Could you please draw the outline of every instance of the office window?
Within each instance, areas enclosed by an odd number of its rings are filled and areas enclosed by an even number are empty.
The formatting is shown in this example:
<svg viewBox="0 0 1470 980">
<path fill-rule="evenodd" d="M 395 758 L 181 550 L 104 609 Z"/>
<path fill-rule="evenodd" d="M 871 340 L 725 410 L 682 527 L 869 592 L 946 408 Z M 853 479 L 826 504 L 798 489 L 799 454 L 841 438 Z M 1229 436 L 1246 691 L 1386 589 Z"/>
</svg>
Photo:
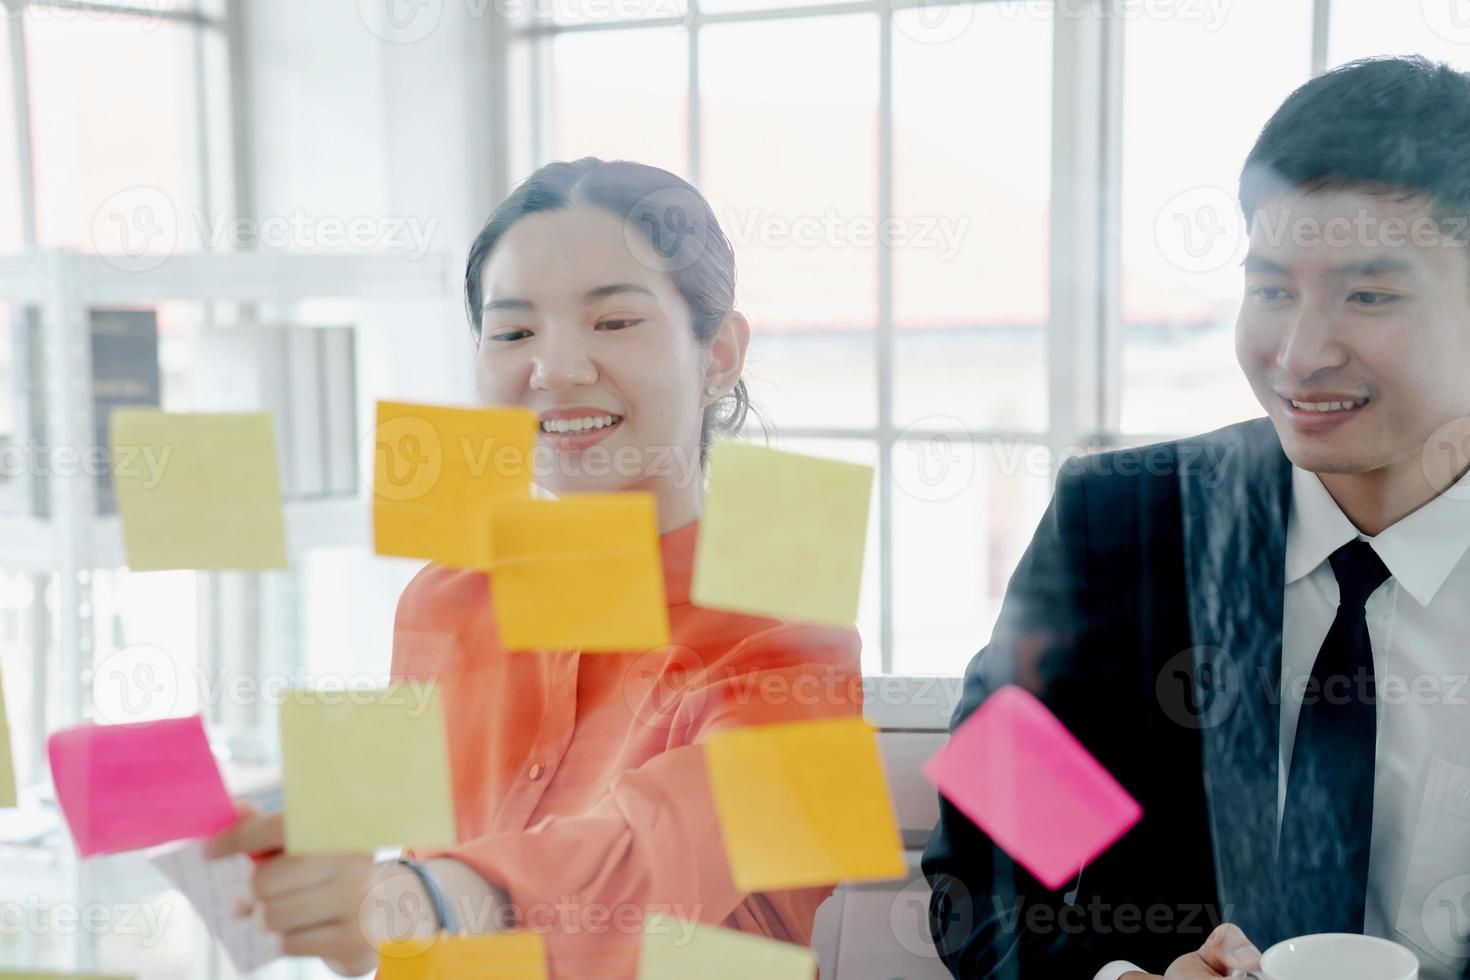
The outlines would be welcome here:
<svg viewBox="0 0 1470 980">
<path fill-rule="evenodd" d="M 879 50 L 877 18 L 840 16 L 771 23 L 760 21 L 709 26 L 701 33 L 701 185 L 734 248 L 738 272 L 737 301 L 753 323 L 748 382 L 753 400 L 782 429 L 871 429 L 876 422 L 877 247 L 860 229 L 877 223 L 877 87 L 873 67 Z M 753 71 L 752 52 L 760 51 L 761 70 Z M 819 61 L 808 53 L 823 50 Z"/>
<path fill-rule="evenodd" d="M 185 246 L 195 223 L 193 121 L 187 114 L 182 80 L 186 78 L 191 28 L 172 23 L 153 24 L 145 18 L 124 16 L 59 18 L 52 11 L 28 10 L 24 17 L 34 149 L 38 233 L 40 244 L 127 255 L 164 254 Z"/>
<path fill-rule="evenodd" d="M 740 304 L 755 326 L 747 378 L 784 446 L 860 444 L 880 468 L 862 626 L 867 670 L 956 673 L 989 635 L 1007 581 L 1045 505 L 1059 454 L 1094 445 L 1116 445 L 1203 431 L 1262 414 L 1234 362 L 1233 331 L 1242 291 L 1243 224 L 1234 201 L 1239 168 L 1266 119 L 1312 72 L 1360 55 L 1418 51 L 1466 65 L 1470 31 L 1461 0 L 1387 5 L 1368 0 L 1240 0 L 1229 5 L 1069 3 L 1065 18 L 1048 4 L 903 0 L 776 4 L 768 0 L 704 0 L 673 12 L 652 1 L 637 6 L 652 22 L 515 24 L 508 92 L 515 178 L 564 151 L 645 158 L 691 178 L 707 195 L 736 247 Z M 1058 278 L 1049 234 L 1057 215 L 1052 189 L 1060 163 L 1103 160 L 1103 312 L 1098 327 L 1056 323 L 1051 305 Z M 576 71 L 593 80 L 582 102 L 619 108 L 620 131 L 590 125 L 573 135 L 549 118 L 552 80 Z M 892 219 L 890 239 L 872 245 L 819 224 L 810 246 L 775 245 L 767 218 Z M 672 36 L 686 47 L 687 80 L 671 70 L 654 77 L 635 55 Z M 1101 91 L 1097 126 L 1068 131 L 1075 107 L 1057 101 Z M 1056 37 L 1082 42 L 1095 58 L 1057 62 Z M 645 141 L 628 142 L 649 106 L 667 126 Z M 597 66 L 616 65 L 626 51 L 638 90 Z M 1081 425 L 1049 416 L 1059 404 L 1081 406 Z M 1096 345 L 1097 357 L 1070 371 L 1076 347 Z M 596 50 L 596 61 L 563 68 L 557 60 Z M 1103 26 L 1091 34 L 1077 31 L 1081 19 Z"/>
<path fill-rule="evenodd" d="M 23 221 L 21 179 L 15 108 L 16 95 L 11 57 L 11 28 L 7 17 L 0 17 L 0 253 L 17 252 L 23 245 Z"/>
<path fill-rule="evenodd" d="M 1005 583 L 1047 497 L 1047 347 L 1053 19 L 1048 4 L 961 4 L 938 12 L 901 3 L 889 14 L 870 1 L 806 8 L 746 0 L 702 0 L 693 15 L 648 25 L 517 23 L 510 69 L 513 177 L 549 160 L 590 154 L 653 163 L 692 179 L 705 194 L 736 250 L 738 305 L 755 329 L 745 374 L 755 404 L 772 425 L 775 445 L 878 466 L 859 621 L 868 671 L 956 672 L 988 635 Z"/>
<path fill-rule="evenodd" d="M 1470 6 L 1463 0 L 1422 0 L 1418 3 L 1394 4 L 1375 3 L 1371 0 L 1333 0 L 1331 30 L 1329 34 L 1329 61 L 1333 66 L 1364 57 L 1388 54 L 1419 54 L 1432 59 L 1445 61 L 1462 71 L 1470 71 Z"/>
<path fill-rule="evenodd" d="M 1233 357 L 1233 331 L 1241 299 L 1245 231 L 1235 200 L 1239 171 L 1262 126 L 1285 96 L 1311 76 L 1312 4 L 1303 0 L 1246 0 L 1230 5 L 1216 23 L 1200 9 L 1200 17 L 1133 18 L 1126 25 L 1122 138 L 1122 294 L 1124 327 L 1121 426 L 1124 433 L 1153 435 L 1208 430 L 1261 413 Z"/>
</svg>

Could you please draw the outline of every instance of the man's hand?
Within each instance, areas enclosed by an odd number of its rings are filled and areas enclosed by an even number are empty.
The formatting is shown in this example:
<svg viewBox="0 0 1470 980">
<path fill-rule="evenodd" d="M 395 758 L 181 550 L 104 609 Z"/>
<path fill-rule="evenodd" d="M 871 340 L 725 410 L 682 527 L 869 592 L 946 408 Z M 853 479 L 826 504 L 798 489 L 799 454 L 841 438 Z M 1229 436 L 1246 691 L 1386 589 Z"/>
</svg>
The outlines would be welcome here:
<svg viewBox="0 0 1470 980">
<path fill-rule="evenodd" d="M 239 821 L 205 843 L 205 855 L 214 859 L 241 852 L 258 860 L 252 879 L 252 900 L 239 914 L 256 914 L 267 928 L 281 934 L 283 951 L 288 955 L 318 957 L 341 976 L 360 976 L 378 966 L 377 945 L 385 939 L 427 939 L 437 927 L 428 899 L 415 875 L 399 866 L 374 864 L 372 853 L 293 856 L 284 854 L 284 827 L 282 814 L 261 814 L 242 806 Z"/>
<path fill-rule="evenodd" d="M 1227 923 L 1216 928 L 1198 951 L 1179 958 L 1172 963 L 1162 980 L 1213 980 L 1217 978 L 1229 978 L 1235 970 L 1260 970 L 1260 953 L 1237 926 Z M 1124 974 L 1119 980 L 1161 980 L 1157 976 L 1134 971 Z"/>
</svg>

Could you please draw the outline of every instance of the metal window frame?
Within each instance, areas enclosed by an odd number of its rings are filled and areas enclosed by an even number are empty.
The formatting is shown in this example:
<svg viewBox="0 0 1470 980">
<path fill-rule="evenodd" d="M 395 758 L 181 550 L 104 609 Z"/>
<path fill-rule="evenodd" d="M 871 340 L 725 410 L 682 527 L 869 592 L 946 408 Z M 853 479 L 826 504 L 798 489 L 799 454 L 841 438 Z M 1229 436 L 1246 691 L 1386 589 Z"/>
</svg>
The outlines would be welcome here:
<svg viewBox="0 0 1470 980">
<path fill-rule="evenodd" d="M 1077 446 L 1096 445 L 1119 415 L 1121 369 L 1121 306 L 1117 281 L 1121 241 L 1114 215 L 1121 190 L 1121 96 L 1122 18 L 1109 16 L 1118 0 L 1084 0 L 1074 16 L 1054 17 L 1052 172 L 1052 241 L 1076 243 L 1074 249 L 1053 247 L 1050 258 L 1051 314 L 1047 334 L 1049 420 L 1046 430 L 902 431 L 905 439 L 945 436 L 973 443 L 1023 442 L 1048 446 L 1054 459 Z M 828 16 L 877 17 L 879 22 L 877 208 L 880 223 L 894 214 L 893 16 L 898 11 L 943 5 L 970 6 L 999 0 L 864 0 L 848 3 L 814 3 L 768 10 L 709 13 L 695 0 L 688 0 L 684 15 L 598 23 L 557 24 L 541 20 L 500 26 L 506 38 L 528 43 L 531 78 L 525 79 L 531 114 L 534 165 L 548 161 L 552 125 L 545 93 L 552 67 L 548 41 L 560 35 L 683 27 L 687 49 L 687 158 L 691 183 L 699 184 L 703 175 L 700 61 L 702 28 L 723 24 L 760 23 Z M 879 621 L 880 671 L 892 674 L 895 665 L 893 560 L 895 491 L 892 457 L 900 435 L 893 415 L 895 332 L 893 301 L 894 257 L 890 243 L 877 247 L 877 315 L 875 320 L 877 425 L 869 428 L 782 427 L 782 438 L 861 441 L 877 448 Z M 501 105 L 493 114 L 505 119 L 509 108 Z"/>
</svg>

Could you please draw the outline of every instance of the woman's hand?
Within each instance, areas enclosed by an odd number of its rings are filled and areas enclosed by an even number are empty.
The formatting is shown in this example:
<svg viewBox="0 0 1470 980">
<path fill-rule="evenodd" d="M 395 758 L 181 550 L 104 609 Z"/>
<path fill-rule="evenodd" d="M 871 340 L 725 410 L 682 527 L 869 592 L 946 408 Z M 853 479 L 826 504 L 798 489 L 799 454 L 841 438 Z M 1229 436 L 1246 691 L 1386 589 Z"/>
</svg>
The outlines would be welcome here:
<svg viewBox="0 0 1470 980">
<path fill-rule="evenodd" d="M 266 927 L 280 934 L 286 955 L 319 957 L 338 975 L 359 976 L 378 966 L 378 943 L 388 939 L 429 939 L 436 925 L 429 901 L 415 875 L 400 866 L 375 863 L 370 853 L 293 856 L 284 854 L 284 828 L 282 814 L 259 814 L 249 807 L 242 807 L 239 821 L 205 843 L 205 856 L 215 859 L 238 853 L 250 854 L 257 862 L 252 879 L 252 901 L 239 911 L 241 915 L 257 914 Z"/>
<path fill-rule="evenodd" d="M 1176 959 L 1169 968 L 1163 980 L 1211 980 L 1231 977 L 1236 970 L 1259 970 L 1260 953 L 1237 926 L 1227 923 L 1216 928 L 1198 951 Z M 1152 975 L 1138 972 L 1128 972 L 1119 980 L 1160 980 Z"/>
</svg>

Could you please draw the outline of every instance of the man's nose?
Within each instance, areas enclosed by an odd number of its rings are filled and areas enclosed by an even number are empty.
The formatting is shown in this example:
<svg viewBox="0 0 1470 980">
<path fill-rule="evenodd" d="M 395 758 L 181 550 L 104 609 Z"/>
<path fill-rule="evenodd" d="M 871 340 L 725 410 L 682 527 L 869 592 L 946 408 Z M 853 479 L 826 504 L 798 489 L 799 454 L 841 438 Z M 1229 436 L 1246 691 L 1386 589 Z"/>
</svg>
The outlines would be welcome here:
<svg viewBox="0 0 1470 980">
<path fill-rule="evenodd" d="M 1331 316 L 1326 312 L 1304 304 L 1281 340 L 1277 356 L 1277 364 L 1291 379 L 1306 380 L 1323 370 L 1341 367 L 1347 362 L 1346 352 L 1335 336 Z"/>
</svg>

